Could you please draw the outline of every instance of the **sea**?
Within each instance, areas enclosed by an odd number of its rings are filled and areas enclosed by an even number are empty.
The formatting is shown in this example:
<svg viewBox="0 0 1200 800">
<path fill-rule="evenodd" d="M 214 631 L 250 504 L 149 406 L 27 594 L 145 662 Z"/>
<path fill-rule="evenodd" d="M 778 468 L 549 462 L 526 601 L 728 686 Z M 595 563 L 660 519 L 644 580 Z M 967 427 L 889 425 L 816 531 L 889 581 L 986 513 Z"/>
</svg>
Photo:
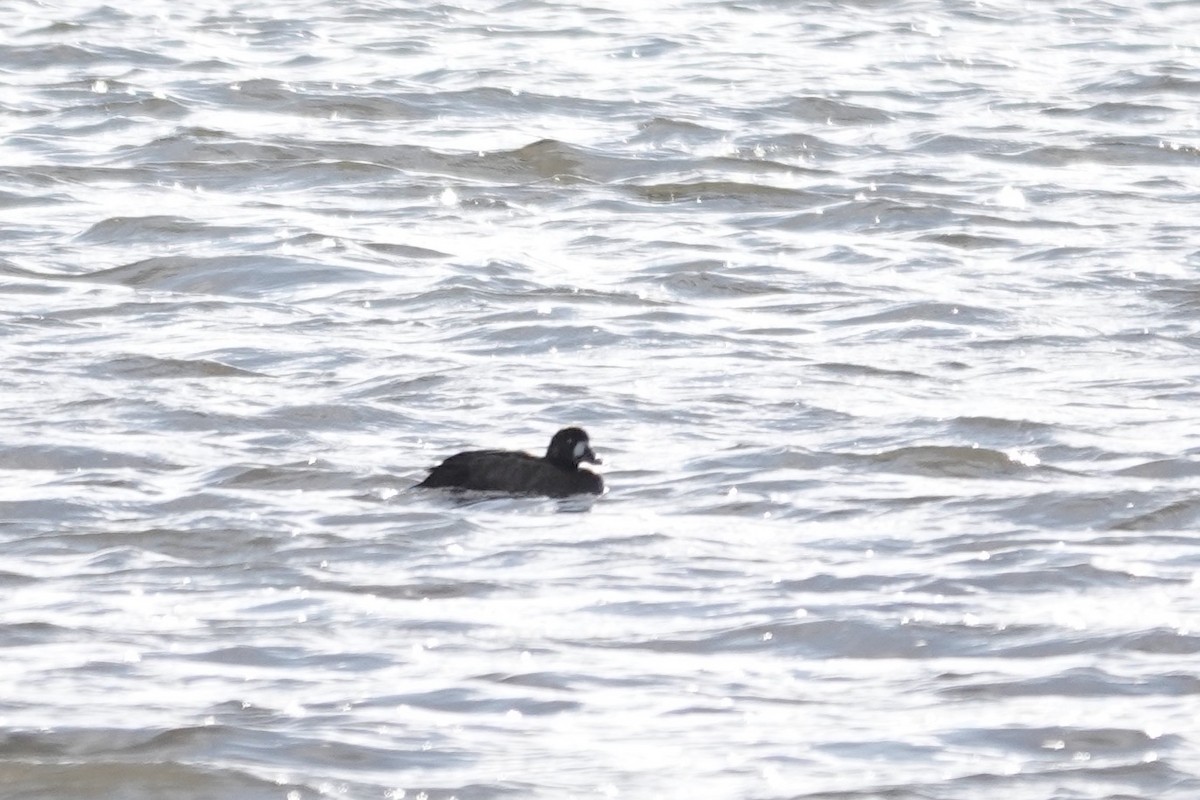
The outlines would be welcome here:
<svg viewBox="0 0 1200 800">
<path fill-rule="evenodd" d="M 1190 0 L 199 0 L 9 0 L 0 12 L 0 797 L 14 800 L 1195 800 L 1200 794 L 1200 4 Z M 414 489 L 429 468 L 457 451 L 498 448 L 543 453 L 554 431 L 575 424 L 590 433 L 606 493 L 563 500 Z"/>
</svg>

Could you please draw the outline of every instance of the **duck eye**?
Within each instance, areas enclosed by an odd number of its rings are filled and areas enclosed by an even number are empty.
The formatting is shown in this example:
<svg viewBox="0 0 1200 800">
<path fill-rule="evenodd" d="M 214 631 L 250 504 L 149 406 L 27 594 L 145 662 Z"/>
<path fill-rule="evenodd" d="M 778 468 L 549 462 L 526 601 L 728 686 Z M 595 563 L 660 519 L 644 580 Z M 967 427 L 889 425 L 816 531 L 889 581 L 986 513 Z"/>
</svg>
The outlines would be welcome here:
<svg viewBox="0 0 1200 800">
<path fill-rule="evenodd" d="M 576 461 L 583 457 L 587 450 L 588 445 L 586 441 L 580 441 L 575 444 L 573 451 L 573 456 Z"/>
</svg>

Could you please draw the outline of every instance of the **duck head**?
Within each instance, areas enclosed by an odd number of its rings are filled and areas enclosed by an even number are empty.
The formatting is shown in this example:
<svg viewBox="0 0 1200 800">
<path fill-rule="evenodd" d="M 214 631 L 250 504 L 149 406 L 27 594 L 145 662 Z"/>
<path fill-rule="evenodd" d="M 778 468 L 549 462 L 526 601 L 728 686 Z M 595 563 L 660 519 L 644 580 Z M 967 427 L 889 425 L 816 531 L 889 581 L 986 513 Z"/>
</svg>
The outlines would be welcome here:
<svg viewBox="0 0 1200 800">
<path fill-rule="evenodd" d="M 579 427 L 570 427 L 558 431 L 553 437 L 548 448 L 545 459 L 565 469 L 576 470 L 582 461 L 597 464 L 602 463 L 591 448 L 587 433 Z"/>
</svg>

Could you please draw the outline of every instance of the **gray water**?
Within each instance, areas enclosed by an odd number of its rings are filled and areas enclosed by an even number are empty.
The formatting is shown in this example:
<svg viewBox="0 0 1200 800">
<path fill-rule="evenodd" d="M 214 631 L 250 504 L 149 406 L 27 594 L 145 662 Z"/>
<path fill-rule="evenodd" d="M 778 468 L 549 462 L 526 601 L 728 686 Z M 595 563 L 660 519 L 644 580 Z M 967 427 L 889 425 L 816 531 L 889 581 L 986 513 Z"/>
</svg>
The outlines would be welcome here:
<svg viewBox="0 0 1200 800">
<path fill-rule="evenodd" d="M 1193 799 L 1200 796 L 1200 414 L 1200 3 L 790 2 L 783 0 L 351 2 L 96 3 L 19 0 L 0 8 L 0 794 L 2 798 L 424 798 L 721 798 L 858 800 Z M 456 497 L 411 490 L 434 462 L 479 446 L 540 450 L 567 423 L 588 428 L 610 490 L 594 502 Z"/>
</svg>

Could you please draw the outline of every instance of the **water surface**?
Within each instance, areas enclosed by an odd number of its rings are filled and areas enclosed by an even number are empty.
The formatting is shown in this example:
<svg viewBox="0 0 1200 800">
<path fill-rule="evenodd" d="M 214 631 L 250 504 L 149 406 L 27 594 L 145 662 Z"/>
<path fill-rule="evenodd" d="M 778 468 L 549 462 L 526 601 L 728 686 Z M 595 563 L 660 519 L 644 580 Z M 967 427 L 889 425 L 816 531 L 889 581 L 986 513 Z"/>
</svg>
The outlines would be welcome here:
<svg viewBox="0 0 1200 800">
<path fill-rule="evenodd" d="M 1200 796 L 1197 391 L 1200 37 L 1195 3 L 855 3 L 683 0 L 673 2 L 239 3 L 182 6 L 150 0 L 136 6 L 19 2 L 0 11 L 0 403 L 0 782 L 9 798 L 740 798 L 828 800 L 1188 800 Z M 589 429 L 611 491 L 594 503 L 459 498 L 411 491 L 428 466 L 462 448 L 541 449 L 567 423 Z"/>
</svg>

